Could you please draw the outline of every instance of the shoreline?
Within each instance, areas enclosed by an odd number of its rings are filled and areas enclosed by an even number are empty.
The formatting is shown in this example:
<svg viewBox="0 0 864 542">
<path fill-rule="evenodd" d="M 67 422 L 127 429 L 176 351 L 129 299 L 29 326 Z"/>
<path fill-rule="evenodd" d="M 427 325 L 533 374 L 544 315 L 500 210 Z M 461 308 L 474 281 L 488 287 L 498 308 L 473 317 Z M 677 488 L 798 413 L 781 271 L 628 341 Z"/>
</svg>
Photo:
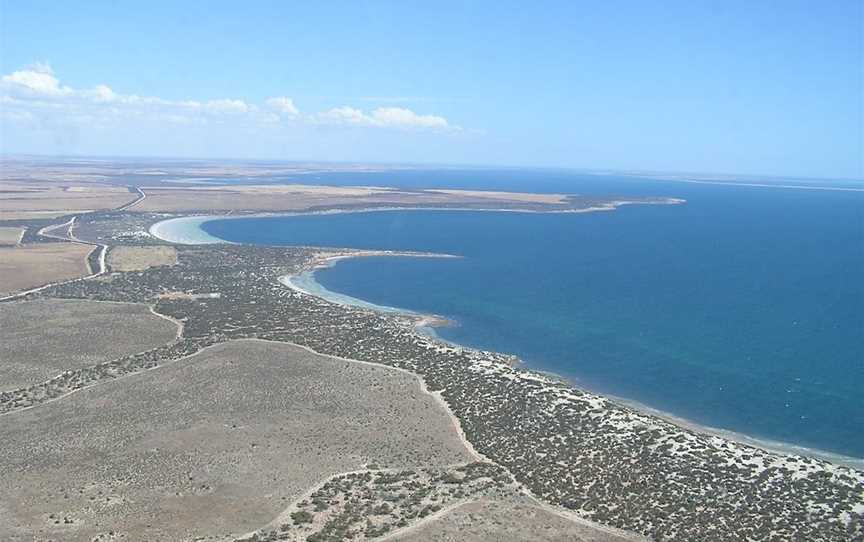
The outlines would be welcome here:
<svg viewBox="0 0 864 542">
<path fill-rule="evenodd" d="M 151 236 L 170 243 L 191 245 L 206 244 L 231 243 L 208 234 L 200 227 L 203 223 L 220 217 L 213 215 L 193 215 L 175 217 L 157 221 L 149 226 L 147 232 Z"/>
<path fill-rule="evenodd" d="M 393 314 L 411 319 L 417 332 L 427 337 L 452 347 L 467 348 L 466 346 L 446 340 L 438 335 L 435 328 L 459 325 L 454 321 L 439 315 L 421 313 L 407 309 L 376 304 L 357 298 L 329 290 L 316 281 L 314 275 L 317 270 L 331 268 L 342 260 L 359 257 L 395 257 L 462 258 L 454 255 L 429 253 L 367 250 L 359 250 L 350 252 L 322 251 L 319 259 L 314 260 L 307 268 L 299 273 L 280 276 L 278 280 L 283 285 L 296 292 L 319 298 L 337 305 L 358 308 L 388 314 Z"/>
<path fill-rule="evenodd" d="M 279 217 L 308 216 L 401 211 L 443 211 L 466 212 L 499 212 L 533 214 L 578 214 L 613 211 L 625 205 L 677 205 L 686 203 L 685 199 L 668 197 L 658 201 L 614 200 L 604 204 L 580 209 L 550 209 L 546 210 L 532 209 L 506 208 L 436 207 L 435 206 L 413 207 L 390 206 L 355 208 L 339 208 L 320 210 L 301 211 L 245 212 L 227 212 L 220 214 L 213 212 L 197 214 L 193 211 L 185 214 L 181 211 L 175 216 L 156 221 L 148 227 L 148 234 L 164 241 L 181 244 L 204 244 L 233 243 L 208 234 L 200 227 L 203 223 L 214 220 Z M 195 229 L 189 237 L 178 236 L 170 227 L 181 223 L 192 225 Z M 163 212 L 154 214 L 172 215 L 176 213 Z"/>
<path fill-rule="evenodd" d="M 681 428 L 711 436 L 715 436 L 741 444 L 758 448 L 765 451 L 786 456 L 804 456 L 859 470 L 864 470 L 864 458 L 858 458 L 790 443 L 752 436 L 732 430 L 705 425 L 642 403 L 606 392 L 601 392 L 579 385 L 575 378 L 531 366 L 523 360 L 516 358 L 519 362 L 513 365 L 518 366 L 551 379 L 564 382 L 571 388 L 603 397 L 621 405 L 650 416 L 656 417 Z M 348 255 L 334 258 L 332 264 L 314 266 L 297 275 L 286 275 L 280 278 L 280 282 L 287 287 L 307 295 L 315 296 L 335 304 L 402 315 L 414 318 L 418 317 L 433 320 L 440 317 L 433 315 L 426 315 L 407 309 L 376 305 L 354 297 L 328 290 L 314 279 L 314 274 L 317 269 L 331 267 L 340 261 L 353 256 Z M 473 350 L 477 348 L 443 339 L 434 331 L 434 327 L 444 327 L 436 323 L 427 323 L 422 321 L 415 326 L 425 335 L 448 346 Z M 306 281 L 314 282 L 315 287 L 309 288 L 298 287 L 291 279 L 304 274 Z M 357 257 L 368 256 L 364 254 L 356 254 Z"/>
<path fill-rule="evenodd" d="M 318 257 L 299 273 L 279 277 L 279 283 L 293 291 L 318 298 L 334 304 L 404 317 L 412 321 L 414 331 L 419 335 L 447 347 L 479 352 L 476 348 L 442 339 L 433 328 L 457 324 L 447 319 L 436 315 L 428 315 L 402 308 L 377 305 L 354 297 L 327 290 L 314 279 L 315 270 L 331 267 L 348 258 L 359 257 L 419 257 L 460 258 L 454 255 L 417 252 L 351 249 L 328 249 L 324 247 L 313 247 L 321 251 Z M 511 367 L 520 367 L 542 378 L 565 383 L 570 388 L 606 399 L 643 415 L 656 418 L 683 430 L 727 440 L 735 444 L 756 448 L 762 451 L 787 457 L 801 456 L 864 472 L 864 459 L 779 441 L 756 437 L 726 429 L 703 425 L 687 419 L 614 394 L 596 392 L 578 385 L 572 378 L 529 366 L 519 359 L 513 356 Z M 213 237 L 202 230 L 199 225 L 210 220 L 229 218 L 247 218 L 263 216 L 296 216 L 311 213 L 275 213 L 271 214 L 221 216 L 217 215 L 203 215 L 170 218 L 151 225 L 148 233 L 164 241 L 174 242 L 171 237 L 187 239 L 179 244 L 210 244 L 217 243 L 236 244 Z M 216 239 L 216 241 L 191 242 L 187 240 L 196 238 L 195 231 L 186 236 L 168 233 L 167 239 L 157 234 L 166 232 L 156 226 L 169 222 L 174 226 L 184 226 L 194 228 L 200 232 L 203 239 Z M 336 214 L 329 211 L 315 214 Z M 361 212 L 352 210 L 335 212 Z M 429 209 L 406 209 L 411 210 L 433 210 Z M 295 279 L 302 277 L 300 284 Z"/>
</svg>

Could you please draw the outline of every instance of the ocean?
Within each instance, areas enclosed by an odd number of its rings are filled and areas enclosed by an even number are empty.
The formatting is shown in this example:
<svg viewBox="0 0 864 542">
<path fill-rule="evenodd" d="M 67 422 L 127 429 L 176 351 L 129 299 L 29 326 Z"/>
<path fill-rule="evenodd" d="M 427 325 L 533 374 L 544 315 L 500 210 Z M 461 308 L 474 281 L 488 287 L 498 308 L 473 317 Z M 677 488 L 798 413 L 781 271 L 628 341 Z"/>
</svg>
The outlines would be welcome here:
<svg viewBox="0 0 864 542">
<path fill-rule="evenodd" d="M 864 197 L 863 191 L 825 190 L 821 188 L 864 188 L 856 181 L 770 180 L 791 188 L 690 183 L 550 170 L 451 170 L 309 175 L 287 180 L 316 184 L 488 189 L 620 196 L 637 195 L 669 196 L 687 199 L 686 205 L 626 206 L 616 211 L 581 214 L 545 214 L 457 211 L 387 211 L 322 215 L 214 219 L 199 225 L 208 235 L 231 242 L 276 245 L 305 245 L 441 252 L 463 256 L 460 260 L 386 257 L 349 259 L 315 273 L 316 282 L 328 290 L 379 305 L 444 316 L 457 324 L 436 330 L 442 338 L 468 346 L 516 354 L 531 368 L 569 377 L 576 385 L 667 413 L 695 424 L 772 442 L 774 446 L 800 447 L 859 459 L 864 458 Z"/>
</svg>

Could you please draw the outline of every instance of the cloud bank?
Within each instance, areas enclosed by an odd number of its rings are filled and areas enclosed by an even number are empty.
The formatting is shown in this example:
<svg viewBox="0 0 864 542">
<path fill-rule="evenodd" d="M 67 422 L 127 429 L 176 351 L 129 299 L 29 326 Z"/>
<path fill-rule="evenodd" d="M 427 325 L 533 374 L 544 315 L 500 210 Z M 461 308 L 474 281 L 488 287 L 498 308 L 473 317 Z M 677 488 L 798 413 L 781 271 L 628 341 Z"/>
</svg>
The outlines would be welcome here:
<svg viewBox="0 0 864 542">
<path fill-rule="evenodd" d="M 249 103 L 245 100 L 229 98 L 204 101 L 190 100 L 168 100 L 157 97 L 118 93 L 103 83 L 90 88 L 73 88 L 62 84 L 48 64 L 35 64 L 0 77 L 0 122 L 34 122 L 43 125 L 75 124 L 85 128 L 90 125 L 116 124 L 131 119 L 145 119 L 181 124 L 240 123 L 246 126 L 300 123 L 312 126 L 329 125 L 375 129 L 392 129 L 446 132 L 461 130 L 442 116 L 417 113 L 407 108 L 395 107 L 378 107 L 368 112 L 348 106 L 338 106 L 322 112 L 302 113 L 289 96 L 275 96 L 267 99 L 261 104 Z"/>
<path fill-rule="evenodd" d="M 291 98 L 285 97 L 273 97 L 266 100 L 265 104 L 280 115 L 296 116 L 300 113 L 298 109 Z"/>
<path fill-rule="evenodd" d="M 317 121 L 324 123 L 344 124 L 379 127 L 413 128 L 446 129 L 451 127 L 445 118 L 433 115 L 420 115 L 406 108 L 392 107 L 381 107 L 373 110 L 370 114 L 366 114 L 362 110 L 350 107 L 338 107 L 319 114 L 315 117 Z"/>
</svg>

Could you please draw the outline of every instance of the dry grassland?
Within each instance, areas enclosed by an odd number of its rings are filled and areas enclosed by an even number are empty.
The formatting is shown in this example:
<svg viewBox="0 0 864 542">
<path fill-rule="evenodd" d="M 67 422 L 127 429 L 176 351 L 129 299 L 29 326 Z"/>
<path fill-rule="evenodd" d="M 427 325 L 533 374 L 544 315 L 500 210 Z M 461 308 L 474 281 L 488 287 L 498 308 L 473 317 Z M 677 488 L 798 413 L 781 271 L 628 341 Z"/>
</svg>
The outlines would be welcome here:
<svg viewBox="0 0 864 542">
<path fill-rule="evenodd" d="M 43 219 L 48 219 L 60 217 L 69 214 L 68 212 L 64 211 L 2 211 L 2 220 L 20 220 Z"/>
<path fill-rule="evenodd" d="M 423 392 L 416 377 L 396 370 L 320 356 L 291 345 L 249 340 L 220 344 L 184 360 L 90 388 L 31 409 L 0 417 L 0 532 L 0 541 L 47 539 L 71 541 L 110 540 L 184 540 L 198 537 L 222 540 L 265 526 L 295 499 L 327 477 L 373 463 L 381 467 L 454 464 L 472 459 L 457 435 L 449 415 L 433 397 Z"/>
<path fill-rule="evenodd" d="M 632 539 L 616 535 L 569 519 L 532 504 L 507 500 L 489 500 L 483 499 L 458 506 L 441 517 L 420 525 L 402 534 L 387 538 L 387 542 L 522 542 L 532 540 L 540 540 L 548 542 L 625 542 Z"/>
<path fill-rule="evenodd" d="M 52 183 L 27 182 L 11 183 L 7 182 L 0 185 L 0 214 L 4 219 L 21 218 L 45 218 L 47 213 L 60 213 L 99 210 L 115 208 L 137 198 L 136 194 L 130 193 L 125 187 L 92 185 L 80 186 L 62 186 Z"/>
<path fill-rule="evenodd" d="M 25 230 L 25 228 L 17 227 L 0 227 L 0 246 L 13 246 L 19 243 L 22 234 Z"/>
<path fill-rule="evenodd" d="M 560 204 L 565 202 L 567 196 L 563 194 L 543 194 L 490 191 L 458 190 L 432 189 L 427 192 L 445 194 L 460 198 L 480 198 L 486 200 L 504 201 L 513 202 L 523 202 L 553 204 Z"/>
<path fill-rule="evenodd" d="M 0 303 L 0 391 L 29 386 L 48 380 L 66 370 L 89 366 L 153 348 L 171 342 L 176 337 L 177 325 L 152 313 L 147 306 L 138 304 L 52 299 Z"/>
<path fill-rule="evenodd" d="M 113 271 L 141 271 L 151 267 L 167 265 L 168 266 L 175 265 L 177 261 L 177 257 L 176 248 L 169 246 L 144 246 L 140 247 L 126 246 L 117 246 L 111 248 L 108 254 L 107 262 Z"/>
<path fill-rule="evenodd" d="M 130 209 L 135 211 L 168 212 L 204 211 L 301 211 L 324 207 L 351 206 L 357 207 L 370 206 L 440 206 L 512 204 L 563 204 L 565 196 L 554 194 L 532 194 L 446 190 L 406 191 L 395 189 L 375 187 L 343 187 L 286 185 L 282 186 L 225 186 L 190 188 L 145 188 L 147 198 Z"/>
<path fill-rule="evenodd" d="M 88 271 L 86 258 L 93 247 L 79 244 L 58 242 L 45 244 L 10 247 L 0 247 L 0 296 L 58 281 L 67 280 L 87 275 Z"/>
</svg>

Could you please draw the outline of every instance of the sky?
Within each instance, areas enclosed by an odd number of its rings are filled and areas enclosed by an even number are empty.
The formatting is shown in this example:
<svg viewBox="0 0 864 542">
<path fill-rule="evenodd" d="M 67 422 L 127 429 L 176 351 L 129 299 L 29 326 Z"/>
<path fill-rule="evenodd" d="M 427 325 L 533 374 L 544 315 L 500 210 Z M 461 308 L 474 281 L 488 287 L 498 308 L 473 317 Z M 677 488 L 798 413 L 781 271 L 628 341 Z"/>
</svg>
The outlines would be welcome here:
<svg viewBox="0 0 864 542">
<path fill-rule="evenodd" d="M 586 169 L 681 171 L 791 176 L 864 178 L 863 1 L 671 1 L 417 2 L 413 1 L 289 2 L 176 2 L 0 0 L 0 152 L 7 154 L 194 157 L 558 167 Z"/>
</svg>

